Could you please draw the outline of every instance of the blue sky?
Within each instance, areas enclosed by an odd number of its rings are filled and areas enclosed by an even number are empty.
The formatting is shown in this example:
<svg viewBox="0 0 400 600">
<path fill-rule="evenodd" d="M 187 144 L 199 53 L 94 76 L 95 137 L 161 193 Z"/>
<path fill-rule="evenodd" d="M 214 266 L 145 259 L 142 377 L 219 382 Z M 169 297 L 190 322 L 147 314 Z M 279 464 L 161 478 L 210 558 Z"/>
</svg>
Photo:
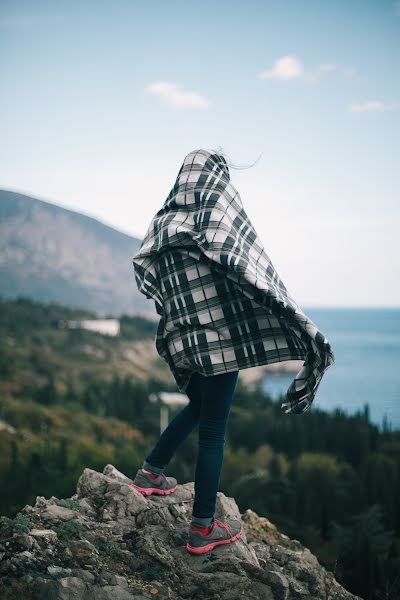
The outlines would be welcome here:
<svg viewBox="0 0 400 600">
<path fill-rule="evenodd" d="M 380 0 L 299 1 L 162 1 L 32 2 L 0 0 L 0 187 L 29 194 L 89 215 L 139 238 L 169 193 L 184 156 L 193 149 L 222 147 L 236 165 L 255 165 L 246 170 L 231 170 L 232 179 L 273 263 L 298 304 L 305 306 L 400 306 L 399 256 L 400 144 L 400 2 Z"/>
</svg>

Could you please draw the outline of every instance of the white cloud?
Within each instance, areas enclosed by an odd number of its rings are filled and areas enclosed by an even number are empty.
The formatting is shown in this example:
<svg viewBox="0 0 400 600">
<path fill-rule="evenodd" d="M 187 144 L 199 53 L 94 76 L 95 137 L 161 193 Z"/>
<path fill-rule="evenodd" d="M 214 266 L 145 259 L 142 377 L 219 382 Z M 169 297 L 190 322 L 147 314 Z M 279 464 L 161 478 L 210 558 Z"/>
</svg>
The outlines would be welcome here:
<svg viewBox="0 0 400 600">
<path fill-rule="evenodd" d="M 150 84 L 146 87 L 146 92 L 154 94 L 160 97 L 163 102 L 175 108 L 185 108 L 204 109 L 210 107 L 210 102 L 205 98 L 195 91 L 185 90 L 181 84 L 177 84 L 165 81 L 161 81 Z"/>
<path fill-rule="evenodd" d="M 355 69 L 351 67 L 345 67 L 347 68 L 343 68 L 342 71 L 343 75 L 347 78 L 352 78 L 355 74 Z"/>
<path fill-rule="evenodd" d="M 359 112 L 357 113 L 366 112 L 383 112 L 394 109 L 399 107 L 400 103 L 396 102 L 390 103 L 386 103 L 382 101 L 378 100 L 372 100 L 361 103 L 350 104 L 348 108 L 349 112 Z"/>
<path fill-rule="evenodd" d="M 262 79 L 286 81 L 293 80 L 299 80 L 311 82 L 315 82 L 322 76 L 327 73 L 331 73 L 339 70 L 340 66 L 334 63 L 321 63 L 313 70 L 307 70 L 301 61 L 294 55 L 286 55 L 277 59 L 273 64 L 272 68 L 261 71 L 257 76 Z M 355 69 L 347 68 L 341 70 L 346 77 L 350 77 L 355 73 Z"/>
<path fill-rule="evenodd" d="M 303 64 L 293 55 L 286 55 L 276 60 L 272 68 L 259 73 L 259 78 L 263 79 L 288 80 L 305 79 L 306 75 Z"/>
</svg>

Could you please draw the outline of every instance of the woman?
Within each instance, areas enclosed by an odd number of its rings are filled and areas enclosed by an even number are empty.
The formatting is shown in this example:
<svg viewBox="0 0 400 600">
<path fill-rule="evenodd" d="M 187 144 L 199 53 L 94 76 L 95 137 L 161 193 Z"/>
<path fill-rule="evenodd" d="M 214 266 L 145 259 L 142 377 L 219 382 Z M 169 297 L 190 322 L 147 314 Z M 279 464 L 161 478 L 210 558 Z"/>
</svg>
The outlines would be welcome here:
<svg viewBox="0 0 400 600">
<path fill-rule="evenodd" d="M 301 414 L 310 408 L 324 372 L 334 363 L 334 355 L 327 339 L 294 301 L 276 271 L 243 207 L 239 193 L 231 183 L 228 165 L 222 153 L 199 148 L 186 156 L 178 173 L 175 183 L 162 207 L 153 218 L 138 253 L 132 258 L 138 290 L 154 300 L 160 319 L 156 339 L 156 349 L 169 366 L 179 389 L 188 395 L 189 404 L 174 417 L 137 473 L 133 486 L 143 494 L 169 494 L 176 490 L 177 479 L 165 476 L 164 469 L 177 449 L 195 427 L 199 426 L 198 451 L 195 475 L 195 496 L 187 546 L 189 553 L 204 553 L 218 545 L 236 540 L 243 533 L 239 520 L 219 521 L 214 515 L 223 457 L 225 433 L 240 369 L 289 360 L 303 360 L 304 364 L 289 388 L 281 406 L 283 412 Z"/>
</svg>

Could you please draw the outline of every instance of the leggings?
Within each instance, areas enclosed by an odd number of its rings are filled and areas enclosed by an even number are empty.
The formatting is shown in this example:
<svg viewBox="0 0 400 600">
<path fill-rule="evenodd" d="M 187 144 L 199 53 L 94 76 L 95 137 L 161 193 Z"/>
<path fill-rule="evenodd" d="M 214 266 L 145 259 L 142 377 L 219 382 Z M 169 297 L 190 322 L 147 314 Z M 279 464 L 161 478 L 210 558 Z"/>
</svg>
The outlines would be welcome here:
<svg viewBox="0 0 400 600">
<path fill-rule="evenodd" d="M 235 371 L 206 377 L 198 372 L 193 373 L 186 389 L 189 402 L 181 411 L 176 414 L 162 433 L 156 445 L 144 461 L 143 468 L 157 474 L 161 474 L 177 449 L 197 425 L 198 427 L 198 451 L 195 474 L 195 494 L 192 513 L 192 523 L 204 527 L 210 526 L 213 522 L 224 454 L 225 434 L 239 372 Z"/>
</svg>

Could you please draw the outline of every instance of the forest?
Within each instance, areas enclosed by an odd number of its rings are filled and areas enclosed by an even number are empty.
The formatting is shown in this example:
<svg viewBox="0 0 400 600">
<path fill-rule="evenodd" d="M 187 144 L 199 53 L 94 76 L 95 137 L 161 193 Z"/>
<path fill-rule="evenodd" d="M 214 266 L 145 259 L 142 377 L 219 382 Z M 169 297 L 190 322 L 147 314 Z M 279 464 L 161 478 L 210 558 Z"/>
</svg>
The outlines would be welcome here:
<svg viewBox="0 0 400 600">
<path fill-rule="evenodd" d="M 15 300 L 0 300 L 0 514 L 12 518 L 25 504 L 34 504 L 37 496 L 69 497 L 74 492 L 77 479 L 85 467 L 101 470 L 109 462 L 132 478 L 157 440 L 160 430 L 160 404 L 148 401 L 150 394 L 160 391 L 176 391 L 176 387 L 151 371 L 145 381 L 119 367 L 118 344 L 133 344 L 140 340 L 153 340 L 157 324 L 142 318 L 121 315 L 121 335 L 114 339 L 89 330 L 59 328 L 59 320 L 95 317 L 90 311 L 80 311 L 55 304 L 44 304 L 21 297 Z M 339 410 L 327 414 L 316 406 L 302 415 L 282 414 L 279 401 L 273 401 L 259 386 L 251 392 L 239 380 L 227 432 L 220 490 L 235 499 L 242 513 L 249 508 L 266 517 L 284 533 L 306 545 L 346 589 L 366 599 L 394 598 L 400 596 L 400 431 L 382 430 L 370 422 L 368 407 L 352 417 Z M 194 480 L 197 445 L 196 429 L 180 447 L 164 471 L 183 483 Z M 81 349 L 88 344 L 99 351 L 89 358 Z M 170 409 L 170 420 L 179 408 Z"/>
</svg>

